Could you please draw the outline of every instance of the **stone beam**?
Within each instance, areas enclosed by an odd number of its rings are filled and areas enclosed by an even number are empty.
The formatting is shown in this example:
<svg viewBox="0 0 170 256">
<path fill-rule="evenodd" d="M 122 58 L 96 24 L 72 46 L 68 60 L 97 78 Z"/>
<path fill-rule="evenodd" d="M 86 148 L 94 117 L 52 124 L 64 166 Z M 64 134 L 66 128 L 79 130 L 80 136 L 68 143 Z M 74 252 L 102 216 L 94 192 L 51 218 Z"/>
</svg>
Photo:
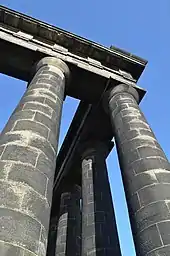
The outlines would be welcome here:
<svg viewBox="0 0 170 256">
<path fill-rule="evenodd" d="M 0 63 L 0 72 L 19 79 L 25 81 L 29 81 L 31 76 L 31 69 L 34 63 L 38 61 L 44 57 L 51 56 L 59 58 L 66 62 L 68 64 L 71 71 L 71 80 L 68 88 L 66 94 L 73 97 L 90 102 L 94 102 L 98 100 L 103 91 L 111 78 L 114 84 L 122 83 L 134 86 L 136 86 L 136 83 L 134 79 L 130 77 L 125 77 L 124 73 L 120 71 L 115 70 L 102 66 L 97 66 L 93 63 L 88 61 L 88 58 L 80 58 L 76 55 L 70 54 L 65 55 L 63 52 L 57 52 L 54 50 L 50 50 L 46 47 L 42 47 L 39 43 L 33 43 L 26 40 L 22 38 L 15 37 L 14 35 L 10 35 L 6 30 L 5 32 L 0 30 L 0 52 L 1 56 Z"/>
<path fill-rule="evenodd" d="M 0 6 L 0 52 L 1 56 L 0 63 L 0 72 L 17 78 L 22 80 L 29 81 L 31 76 L 31 68 L 34 63 L 47 56 L 55 57 L 63 60 L 69 67 L 71 71 L 71 80 L 70 85 L 65 93 L 72 97 L 92 103 L 97 102 L 111 79 L 113 84 L 123 83 L 128 85 L 135 86 L 137 81 L 146 65 L 146 61 L 131 54 L 115 48 L 111 50 L 107 48 L 52 26 L 41 22 L 24 15 Z M 142 97 L 144 93 L 140 87 L 139 89 Z"/>
<path fill-rule="evenodd" d="M 140 76 L 147 62 L 145 60 L 125 51 L 112 46 L 110 49 L 88 40 L 51 25 L 38 20 L 32 18 L 28 16 L 15 11 L 9 9 L 3 6 L 0 6 L 0 17 L 1 27 L 4 29 L 11 29 L 11 35 L 14 35 L 19 38 L 36 44 L 38 41 L 38 44 L 44 46 L 49 49 L 49 51 L 53 49 L 59 52 L 63 51 L 66 56 L 69 52 L 80 57 L 85 56 L 88 61 L 98 66 L 102 65 L 112 69 L 121 70 L 125 71 L 130 74 L 137 80 Z"/>
</svg>

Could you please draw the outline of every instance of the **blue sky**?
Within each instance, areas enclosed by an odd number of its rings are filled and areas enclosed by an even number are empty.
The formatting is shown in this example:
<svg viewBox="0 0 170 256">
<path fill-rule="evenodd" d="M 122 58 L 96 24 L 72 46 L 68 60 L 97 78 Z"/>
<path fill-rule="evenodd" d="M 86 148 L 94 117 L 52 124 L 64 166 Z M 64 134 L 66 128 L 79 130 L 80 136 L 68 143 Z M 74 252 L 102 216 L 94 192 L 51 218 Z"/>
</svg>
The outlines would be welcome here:
<svg viewBox="0 0 170 256">
<path fill-rule="evenodd" d="M 142 109 L 158 140 L 168 157 L 170 157 L 169 137 L 170 125 L 169 113 L 170 111 L 170 84 L 169 80 L 170 72 L 170 0 L 144 0 L 140 1 L 134 0 L 104 0 L 88 0 L 84 1 L 80 0 L 60 0 L 56 1 L 52 0 L 45 1 L 39 0 L 1 0 L 0 4 L 27 14 L 97 42 L 107 46 L 113 45 L 140 56 L 148 60 L 148 64 L 138 83 L 142 87 L 146 89 L 147 93 L 141 104 Z M 116 152 L 114 149 L 107 160 L 108 168 L 119 233 L 122 253 L 122 256 L 135 256 L 135 253 L 130 230 L 126 206 L 121 178 Z M 4 76 L 0 74 L 0 131 L 2 129 L 16 105 L 26 89 L 26 85 L 24 82 Z M 68 98 L 64 105 L 60 141 L 61 144 L 77 105 L 78 101 Z"/>
</svg>

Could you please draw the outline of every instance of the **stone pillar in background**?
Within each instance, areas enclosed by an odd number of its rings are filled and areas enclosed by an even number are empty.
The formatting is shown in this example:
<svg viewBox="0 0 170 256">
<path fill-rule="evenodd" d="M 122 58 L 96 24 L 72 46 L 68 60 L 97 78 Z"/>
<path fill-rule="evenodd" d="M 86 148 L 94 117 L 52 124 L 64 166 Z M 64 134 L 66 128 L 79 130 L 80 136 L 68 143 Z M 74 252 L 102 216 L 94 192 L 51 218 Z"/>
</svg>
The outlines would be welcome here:
<svg viewBox="0 0 170 256">
<path fill-rule="evenodd" d="M 112 89 L 111 91 L 106 93 L 107 103 L 106 107 L 107 107 L 110 115 L 114 133 L 124 185 L 128 206 L 136 250 L 138 256 L 143 256 L 170 255 L 170 168 L 169 163 L 162 149 L 158 143 L 153 133 L 141 111 L 137 103 L 139 98 L 136 89 L 128 85 L 121 84 Z"/>
<path fill-rule="evenodd" d="M 36 66 L 35 74 L 19 104 L 9 120 L 0 137 L 0 255 L 11 256 L 45 256 L 49 224 L 50 211 L 52 198 L 52 191 L 58 140 L 61 115 L 65 86 L 65 79 L 69 73 L 67 65 L 60 60 L 52 57 L 45 57 Z"/>
<path fill-rule="evenodd" d="M 55 256 L 56 243 L 57 233 L 58 217 L 59 216 L 54 216 L 56 217 L 52 217 L 50 220 L 49 230 L 48 239 L 47 251 L 47 255 L 45 256 Z"/>
<path fill-rule="evenodd" d="M 96 143 L 91 142 L 85 149 L 82 155 L 82 256 L 106 256 L 121 256 L 115 219 L 110 188 L 108 177 L 106 162 L 107 149 L 105 145 L 101 143 Z"/>
<path fill-rule="evenodd" d="M 60 214 L 58 222 L 57 232 L 56 249 L 55 255 L 58 256 L 80 256 L 81 234 L 81 215 L 80 206 L 81 190 L 79 186 L 75 185 L 72 191 L 62 193 L 61 198 L 60 210 Z"/>
</svg>

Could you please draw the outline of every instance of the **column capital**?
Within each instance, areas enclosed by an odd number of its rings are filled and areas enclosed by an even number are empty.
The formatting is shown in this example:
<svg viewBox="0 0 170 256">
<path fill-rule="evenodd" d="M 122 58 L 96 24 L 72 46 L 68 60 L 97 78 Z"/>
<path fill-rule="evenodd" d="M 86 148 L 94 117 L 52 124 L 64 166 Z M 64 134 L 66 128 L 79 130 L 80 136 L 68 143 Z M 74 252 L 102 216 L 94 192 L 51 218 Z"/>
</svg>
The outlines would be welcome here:
<svg viewBox="0 0 170 256">
<path fill-rule="evenodd" d="M 108 104 L 110 101 L 111 100 L 118 94 L 125 93 L 127 93 L 133 96 L 137 102 L 138 103 L 139 103 L 139 99 L 140 99 L 138 91 L 131 85 L 124 84 L 120 84 L 112 88 L 107 91 L 106 92 L 104 96 L 103 103 L 104 108 L 107 113 L 108 111 Z"/>
<path fill-rule="evenodd" d="M 40 61 L 39 60 L 36 64 L 34 68 L 34 72 L 36 72 L 43 66 L 47 66 L 57 68 L 63 73 L 67 80 L 68 78 L 69 80 L 70 72 L 69 67 L 67 65 L 64 61 L 58 58 L 54 57 L 46 57 L 42 58 Z M 53 71 L 52 69 L 51 71 L 55 72 L 55 68 Z"/>
<path fill-rule="evenodd" d="M 112 141 L 106 142 L 91 140 L 93 141 L 88 141 L 84 143 L 81 147 L 80 151 L 81 159 L 83 159 L 89 156 L 95 156 L 96 154 L 99 155 L 103 155 L 103 157 L 107 158 L 107 157 L 114 145 L 114 142 Z"/>
</svg>

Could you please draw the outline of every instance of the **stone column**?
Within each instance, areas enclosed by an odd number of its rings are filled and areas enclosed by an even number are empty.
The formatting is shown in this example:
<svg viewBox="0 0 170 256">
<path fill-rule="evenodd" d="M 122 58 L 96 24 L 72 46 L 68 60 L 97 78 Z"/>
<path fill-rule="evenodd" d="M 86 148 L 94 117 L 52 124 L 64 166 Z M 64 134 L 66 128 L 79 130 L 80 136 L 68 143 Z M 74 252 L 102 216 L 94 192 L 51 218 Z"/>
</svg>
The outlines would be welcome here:
<svg viewBox="0 0 170 256">
<path fill-rule="evenodd" d="M 59 216 L 54 216 L 56 217 L 51 217 L 49 228 L 48 240 L 47 251 L 47 252 L 46 256 L 55 256 L 56 243 L 57 233 L 58 217 Z"/>
<path fill-rule="evenodd" d="M 106 148 L 104 144 L 96 143 L 91 142 L 84 151 L 82 155 L 82 218 L 82 256 L 121 256 L 115 219 L 110 188 L 109 183 L 107 170 L 106 163 Z"/>
<path fill-rule="evenodd" d="M 69 71 L 67 65 L 61 60 L 51 57 L 46 57 L 39 61 L 35 68 L 35 74 L 19 104 L 9 120 L 0 137 L 0 255 L 5 256 L 27 256 L 45 256 L 49 224 L 50 211 L 52 198 L 52 191 L 58 140 L 61 114 L 65 85 L 65 79 L 68 75 Z"/>
<path fill-rule="evenodd" d="M 81 233 L 81 215 L 80 206 L 81 190 L 79 186 L 75 185 L 72 191 L 68 192 L 64 192 L 61 196 L 60 213 L 58 224 L 57 233 L 56 247 L 56 251 L 55 255 L 58 256 L 80 256 Z"/>
<path fill-rule="evenodd" d="M 162 149 L 158 143 L 153 133 L 140 109 L 138 105 L 139 96 L 135 88 L 122 84 L 121 84 L 111 90 L 106 96 L 108 101 L 107 104 L 113 128 L 119 159 L 127 201 L 137 255 L 140 256 L 157 256 L 170 255 L 170 165 Z"/>
</svg>

